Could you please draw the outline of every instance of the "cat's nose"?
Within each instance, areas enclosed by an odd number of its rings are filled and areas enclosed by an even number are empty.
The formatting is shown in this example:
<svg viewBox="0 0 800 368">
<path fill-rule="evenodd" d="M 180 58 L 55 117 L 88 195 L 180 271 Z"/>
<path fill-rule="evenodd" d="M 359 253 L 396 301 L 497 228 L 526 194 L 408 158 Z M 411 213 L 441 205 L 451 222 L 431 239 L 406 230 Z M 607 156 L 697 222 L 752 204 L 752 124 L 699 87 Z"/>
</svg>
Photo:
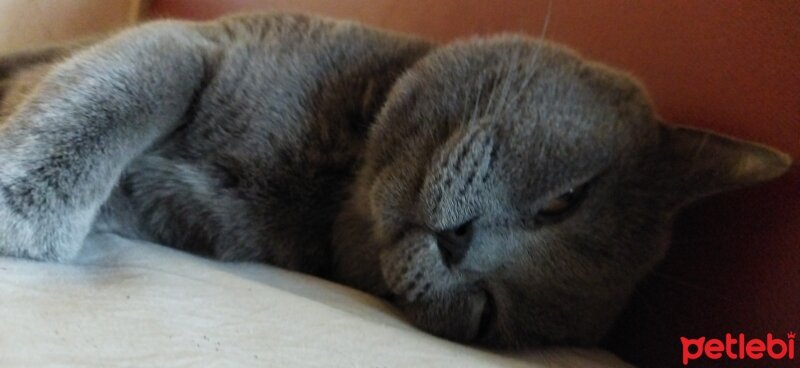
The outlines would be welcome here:
<svg viewBox="0 0 800 368">
<path fill-rule="evenodd" d="M 474 230 L 473 221 L 469 221 L 465 223 L 453 228 L 441 231 L 436 234 L 437 244 L 439 249 L 446 264 L 451 265 L 456 265 L 462 261 L 470 247 L 472 241 Z"/>
</svg>

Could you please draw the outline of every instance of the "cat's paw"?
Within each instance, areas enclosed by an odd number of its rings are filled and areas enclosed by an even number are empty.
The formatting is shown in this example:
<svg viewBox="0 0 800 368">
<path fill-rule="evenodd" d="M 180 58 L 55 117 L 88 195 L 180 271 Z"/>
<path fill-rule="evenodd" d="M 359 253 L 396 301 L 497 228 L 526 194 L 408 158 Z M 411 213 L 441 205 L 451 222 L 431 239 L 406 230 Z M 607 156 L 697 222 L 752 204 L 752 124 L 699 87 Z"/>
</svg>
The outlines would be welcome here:
<svg viewBox="0 0 800 368">
<path fill-rule="evenodd" d="M 67 261 L 74 258 L 78 253 L 84 237 L 88 229 L 83 229 L 87 226 L 79 226 L 77 222 L 67 216 L 54 216 L 46 211 L 38 211 L 16 206 L 13 199 L 9 197 L 9 191 L 0 186 L 0 256 L 19 257 L 47 261 Z"/>
</svg>

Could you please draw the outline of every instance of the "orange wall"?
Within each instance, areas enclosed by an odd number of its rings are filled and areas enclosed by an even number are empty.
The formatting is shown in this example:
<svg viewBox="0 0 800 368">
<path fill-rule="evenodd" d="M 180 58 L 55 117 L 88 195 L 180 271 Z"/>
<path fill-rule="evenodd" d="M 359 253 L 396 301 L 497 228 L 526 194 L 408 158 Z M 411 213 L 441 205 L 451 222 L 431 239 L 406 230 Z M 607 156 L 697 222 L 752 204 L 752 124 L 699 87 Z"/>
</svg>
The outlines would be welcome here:
<svg viewBox="0 0 800 368">
<path fill-rule="evenodd" d="M 547 38 L 571 45 L 588 56 L 631 71 L 645 81 L 661 114 L 670 121 L 710 128 L 732 135 L 768 143 L 800 158 L 800 0 L 767 1 L 733 0 L 722 2 L 679 0 L 592 0 L 555 0 Z M 678 222 L 675 245 L 664 265 L 640 291 L 609 345 L 624 357 L 644 366 L 680 366 L 680 336 L 724 337 L 724 333 L 785 334 L 788 329 L 800 329 L 800 171 L 796 164 L 788 175 L 777 182 L 715 198 L 689 209 Z M 154 0 L 152 10 L 155 15 L 203 19 L 244 9 L 301 10 L 361 20 L 368 23 L 443 40 L 479 33 L 522 30 L 538 36 L 547 5 L 545 1 L 511 0 L 496 1 L 470 0 L 339 0 L 335 1 L 227 0 Z"/>
<path fill-rule="evenodd" d="M 58 42 L 87 36 L 109 31 L 133 24 L 137 17 L 142 0 L 105 0 L 101 1 L 91 0 L 1 0 L 0 5 L 0 53 L 33 47 L 46 43 Z"/>
</svg>

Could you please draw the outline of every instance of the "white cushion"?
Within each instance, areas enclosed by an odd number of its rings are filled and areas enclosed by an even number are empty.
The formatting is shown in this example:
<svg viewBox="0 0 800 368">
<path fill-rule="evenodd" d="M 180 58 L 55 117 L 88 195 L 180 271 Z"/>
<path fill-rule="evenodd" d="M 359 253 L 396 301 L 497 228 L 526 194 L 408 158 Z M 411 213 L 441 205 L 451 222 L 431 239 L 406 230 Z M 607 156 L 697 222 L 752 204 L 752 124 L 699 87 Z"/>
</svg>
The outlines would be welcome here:
<svg viewBox="0 0 800 368">
<path fill-rule="evenodd" d="M 407 367 L 440 366 L 477 367 L 483 366 L 584 367 L 628 367 L 621 360 L 602 350 L 550 349 L 504 355 L 457 344 L 431 336 L 410 326 L 387 303 L 358 291 L 313 277 L 258 264 L 221 263 L 150 243 L 129 240 L 110 234 L 91 236 L 78 261 L 73 264 L 51 264 L 0 257 L 0 367 L 66 366 L 99 367 L 134 366 L 195 366 L 200 367 L 231 366 Z"/>
</svg>

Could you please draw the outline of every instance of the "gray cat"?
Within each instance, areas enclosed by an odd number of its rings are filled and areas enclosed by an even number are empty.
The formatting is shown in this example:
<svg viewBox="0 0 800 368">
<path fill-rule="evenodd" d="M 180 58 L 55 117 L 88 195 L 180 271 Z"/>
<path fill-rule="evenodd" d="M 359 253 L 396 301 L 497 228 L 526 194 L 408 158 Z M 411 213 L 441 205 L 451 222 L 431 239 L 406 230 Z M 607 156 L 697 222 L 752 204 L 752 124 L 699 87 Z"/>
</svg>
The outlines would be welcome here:
<svg viewBox="0 0 800 368">
<path fill-rule="evenodd" d="M 104 40 L 7 56 L 0 60 L 3 126 L 0 130 L 0 255 L 65 262 L 78 255 L 83 239 L 91 232 L 108 231 L 165 244 L 228 261 L 259 261 L 339 281 L 391 300 L 420 328 L 447 338 L 493 346 L 518 347 L 549 343 L 588 344 L 602 337 L 638 282 L 665 254 L 675 211 L 700 197 L 778 177 L 790 166 L 790 157 L 766 147 L 659 121 L 642 87 L 628 75 L 582 59 L 569 49 L 522 36 L 509 35 L 470 39 L 443 45 L 350 23 L 300 15 L 245 15 L 204 23 L 159 21 L 134 28 Z"/>
</svg>

